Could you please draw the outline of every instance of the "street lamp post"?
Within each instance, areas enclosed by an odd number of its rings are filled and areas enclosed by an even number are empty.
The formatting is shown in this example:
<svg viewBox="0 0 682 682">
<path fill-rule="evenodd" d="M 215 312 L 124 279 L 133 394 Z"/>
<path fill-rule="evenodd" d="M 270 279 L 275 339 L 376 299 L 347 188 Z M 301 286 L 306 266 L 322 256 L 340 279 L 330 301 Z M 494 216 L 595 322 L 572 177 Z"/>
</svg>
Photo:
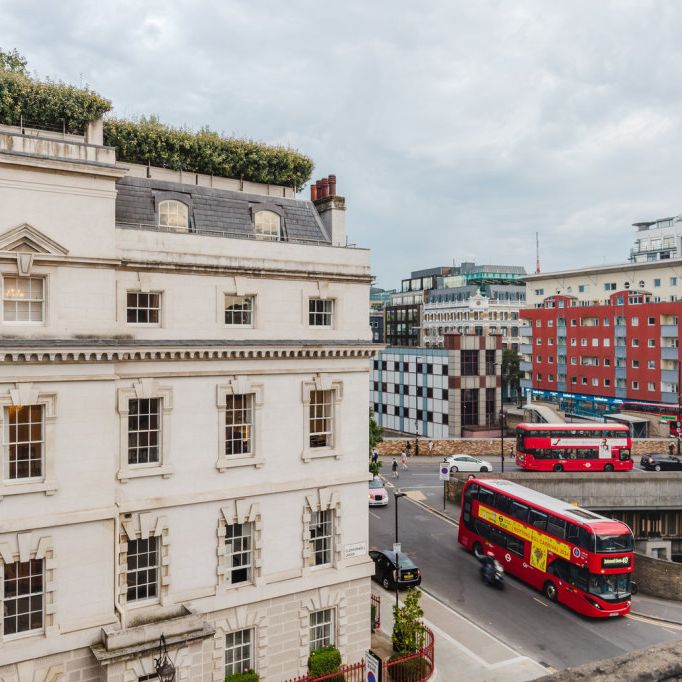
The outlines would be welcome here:
<svg viewBox="0 0 682 682">
<path fill-rule="evenodd" d="M 398 503 L 399 498 L 406 496 L 406 493 L 397 491 L 398 492 L 394 492 L 395 522 L 395 542 L 394 546 L 396 563 L 395 588 L 396 608 L 399 608 L 399 589 L 398 584 L 400 572 L 399 560 L 400 546 L 399 548 Z"/>
<path fill-rule="evenodd" d="M 499 417 L 500 425 L 500 444 L 501 466 L 501 472 L 504 473 L 504 440 L 505 416 L 505 411 L 501 408 Z"/>
</svg>

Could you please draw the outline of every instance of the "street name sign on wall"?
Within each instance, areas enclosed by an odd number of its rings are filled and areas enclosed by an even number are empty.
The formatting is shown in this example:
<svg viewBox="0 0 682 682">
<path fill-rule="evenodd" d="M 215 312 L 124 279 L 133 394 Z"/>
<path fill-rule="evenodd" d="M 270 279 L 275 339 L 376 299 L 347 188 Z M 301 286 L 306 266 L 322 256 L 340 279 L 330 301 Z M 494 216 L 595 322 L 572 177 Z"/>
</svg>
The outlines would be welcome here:
<svg viewBox="0 0 682 682">
<path fill-rule="evenodd" d="M 370 650 L 367 650 L 365 657 L 365 682 L 381 682 L 382 678 L 382 662 L 380 658 Z"/>
<path fill-rule="evenodd" d="M 344 546 L 344 558 L 347 559 L 365 555 L 368 551 L 368 547 L 366 542 L 359 542 L 357 543 L 348 544 Z"/>
</svg>

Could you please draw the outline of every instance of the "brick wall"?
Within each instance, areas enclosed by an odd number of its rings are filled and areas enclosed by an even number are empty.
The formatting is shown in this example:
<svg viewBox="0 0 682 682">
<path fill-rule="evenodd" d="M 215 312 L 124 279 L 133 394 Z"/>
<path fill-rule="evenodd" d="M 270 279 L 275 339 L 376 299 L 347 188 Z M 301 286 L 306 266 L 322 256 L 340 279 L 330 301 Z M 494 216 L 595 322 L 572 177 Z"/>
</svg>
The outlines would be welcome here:
<svg viewBox="0 0 682 682">
<path fill-rule="evenodd" d="M 419 456 L 429 455 L 438 456 L 457 454 L 469 454 L 475 456 L 500 456 L 500 438 L 430 440 L 419 438 Z M 673 439 L 634 439 L 633 444 L 633 454 L 638 455 L 649 453 L 667 453 L 669 444 L 674 444 Z M 413 456 L 415 449 L 415 438 L 407 439 L 386 440 L 377 446 L 380 455 L 391 456 L 399 456 L 408 442 L 410 448 L 409 453 Z M 515 440 L 513 435 L 505 436 L 504 448 L 506 457 L 514 456 L 515 451 Z M 430 452 L 428 446 L 429 442 L 433 444 Z"/>
</svg>

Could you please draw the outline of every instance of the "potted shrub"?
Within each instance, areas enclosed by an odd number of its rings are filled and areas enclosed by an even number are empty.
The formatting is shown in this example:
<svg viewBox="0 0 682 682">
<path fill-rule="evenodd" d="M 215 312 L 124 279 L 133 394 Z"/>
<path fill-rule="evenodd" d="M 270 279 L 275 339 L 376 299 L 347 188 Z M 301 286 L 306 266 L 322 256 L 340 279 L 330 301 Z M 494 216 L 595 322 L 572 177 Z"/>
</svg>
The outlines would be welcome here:
<svg viewBox="0 0 682 682">
<path fill-rule="evenodd" d="M 341 656 L 339 650 L 333 646 L 329 646 L 311 652 L 308 659 L 308 669 L 310 674 L 314 676 L 321 676 L 336 672 L 339 668 L 341 664 Z M 339 675 L 327 678 L 325 678 L 325 682 L 345 682 L 345 677 L 341 672 Z"/>
<path fill-rule="evenodd" d="M 225 682 L 258 682 L 260 679 L 258 673 L 252 670 L 246 670 L 242 673 L 233 673 L 225 678 Z"/>
<path fill-rule="evenodd" d="M 234 673 L 225 677 L 225 682 L 259 682 L 259 677 L 258 673 L 252 670 L 242 672 L 238 673 Z"/>
</svg>

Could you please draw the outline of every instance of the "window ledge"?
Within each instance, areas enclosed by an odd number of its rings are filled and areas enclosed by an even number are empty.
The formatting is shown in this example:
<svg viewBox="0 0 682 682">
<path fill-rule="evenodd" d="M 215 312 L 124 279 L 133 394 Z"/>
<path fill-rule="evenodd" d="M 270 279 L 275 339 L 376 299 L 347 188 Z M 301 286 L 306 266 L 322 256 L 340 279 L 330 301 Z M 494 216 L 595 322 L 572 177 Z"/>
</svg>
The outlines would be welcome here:
<svg viewBox="0 0 682 682">
<path fill-rule="evenodd" d="M 9 484 L 0 484 L 0 500 L 5 496 L 22 494 L 43 493 L 46 495 L 52 495 L 56 493 L 58 489 L 56 481 L 52 480 L 45 480 L 45 481 L 25 483 Z"/>
<path fill-rule="evenodd" d="M 265 463 L 265 459 L 262 457 L 257 457 L 253 455 L 247 456 L 228 456 L 220 457 L 216 463 L 216 468 L 221 472 L 231 468 L 247 466 L 252 466 L 256 468 L 262 468 Z"/>
<path fill-rule="evenodd" d="M 174 473 L 174 467 L 168 465 L 162 466 L 148 467 L 136 469 L 128 469 L 121 470 L 116 474 L 120 482 L 125 483 L 130 479 L 134 479 L 147 477 L 160 476 L 164 478 L 170 478 Z"/>
<path fill-rule="evenodd" d="M 315 459 L 330 458 L 341 459 L 341 452 L 333 448 L 326 447 L 324 448 L 305 449 L 302 453 L 302 459 L 305 463 Z"/>
</svg>

